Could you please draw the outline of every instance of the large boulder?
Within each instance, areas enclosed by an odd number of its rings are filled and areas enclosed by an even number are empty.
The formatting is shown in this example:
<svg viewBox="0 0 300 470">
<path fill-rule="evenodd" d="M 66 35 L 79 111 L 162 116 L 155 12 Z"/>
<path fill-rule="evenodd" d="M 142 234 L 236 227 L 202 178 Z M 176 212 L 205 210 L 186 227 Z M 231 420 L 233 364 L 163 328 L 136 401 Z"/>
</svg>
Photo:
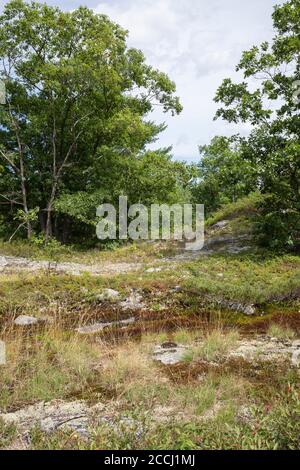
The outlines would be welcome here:
<svg viewBox="0 0 300 470">
<path fill-rule="evenodd" d="M 24 315 L 20 315 L 14 320 L 14 324 L 20 326 L 28 326 L 36 324 L 39 322 L 39 319 L 35 317 Z"/>
</svg>

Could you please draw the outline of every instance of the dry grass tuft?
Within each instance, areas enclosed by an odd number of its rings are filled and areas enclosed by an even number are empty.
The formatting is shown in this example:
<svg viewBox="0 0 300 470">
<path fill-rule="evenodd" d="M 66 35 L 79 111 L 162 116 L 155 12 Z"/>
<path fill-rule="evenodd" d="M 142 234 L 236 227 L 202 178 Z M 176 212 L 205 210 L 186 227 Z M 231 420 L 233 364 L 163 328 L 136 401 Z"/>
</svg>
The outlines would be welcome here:
<svg viewBox="0 0 300 470">
<path fill-rule="evenodd" d="M 185 356 L 185 360 L 188 362 L 195 360 L 213 361 L 227 354 L 230 350 L 234 348 L 239 338 L 238 332 L 234 330 L 228 332 L 224 332 L 221 330 L 216 329 L 209 333 L 200 345 L 195 346 L 188 351 Z"/>
</svg>

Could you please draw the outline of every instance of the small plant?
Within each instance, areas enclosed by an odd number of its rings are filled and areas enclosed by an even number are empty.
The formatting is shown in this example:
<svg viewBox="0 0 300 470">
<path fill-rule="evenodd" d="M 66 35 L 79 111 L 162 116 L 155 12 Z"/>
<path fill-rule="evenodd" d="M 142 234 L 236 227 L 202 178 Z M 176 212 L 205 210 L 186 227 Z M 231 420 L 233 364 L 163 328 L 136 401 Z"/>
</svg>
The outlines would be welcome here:
<svg viewBox="0 0 300 470">
<path fill-rule="evenodd" d="M 18 232 L 21 228 L 27 227 L 31 226 L 32 223 L 36 221 L 39 210 L 39 208 L 37 207 L 26 212 L 20 208 L 17 212 L 14 218 L 17 222 L 18 220 L 19 224 L 17 228 L 9 238 L 9 242 L 11 242 L 14 237 Z"/>
<path fill-rule="evenodd" d="M 267 334 L 272 337 L 285 340 L 291 339 L 295 338 L 296 334 L 294 330 L 287 326 L 283 326 L 275 323 L 271 324 L 268 330 Z"/>
<path fill-rule="evenodd" d="M 189 344 L 202 334 L 201 333 L 200 331 L 180 329 L 181 330 L 179 330 L 175 332 L 173 337 L 175 342 L 178 343 L 185 344 Z"/>
<path fill-rule="evenodd" d="M 206 337 L 202 343 L 186 353 L 185 358 L 187 362 L 194 360 L 200 359 L 208 361 L 213 361 L 229 352 L 235 345 L 238 340 L 239 336 L 237 331 L 232 331 L 225 333 L 219 330 L 215 330 Z"/>
<path fill-rule="evenodd" d="M 16 432 L 16 429 L 14 425 L 9 425 L 5 424 L 0 418 L 0 448 L 4 448 L 10 444 Z"/>
<path fill-rule="evenodd" d="M 73 392 L 80 392 L 87 388 L 89 383 L 94 379 L 93 365 L 101 355 L 101 350 L 95 345 L 90 345 L 83 339 L 64 333 L 54 328 L 32 338 L 30 344 L 20 335 L 7 341 L 7 364 L 2 367 L 0 383 L 0 406 L 4 408 L 15 403 L 37 400 L 50 400 L 54 398 L 63 398 Z"/>
</svg>

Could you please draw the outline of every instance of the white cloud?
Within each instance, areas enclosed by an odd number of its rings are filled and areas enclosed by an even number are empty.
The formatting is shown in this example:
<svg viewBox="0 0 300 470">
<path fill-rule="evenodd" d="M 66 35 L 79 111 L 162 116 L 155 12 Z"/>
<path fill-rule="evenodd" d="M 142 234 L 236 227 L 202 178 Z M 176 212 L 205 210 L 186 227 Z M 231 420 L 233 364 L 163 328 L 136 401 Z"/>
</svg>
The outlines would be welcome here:
<svg viewBox="0 0 300 470">
<path fill-rule="evenodd" d="M 159 144 L 166 146 L 173 145 L 174 157 L 190 160 L 198 160 L 198 145 L 206 143 L 216 134 L 232 134 L 238 129 L 221 121 L 212 121 L 217 105 L 212 101 L 217 88 L 225 77 L 229 76 L 239 78 L 235 73 L 235 67 L 239 60 L 242 51 L 273 36 L 271 15 L 273 6 L 280 0 L 253 0 L 249 3 L 238 0 L 162 0 L 128 0 L 116 1 L 102 0 L 96 8 L 97 12 L 106 14 L 129 30 L 129 45 L 142 49 L 149 63 L 167 73 L 177 83 L 177 92 L 185 109 L 180 116 L 174 118 L 154 112 L 155 119 L 167 121 L 168 128 L 159 139 Z M 248 127 L 239 127 L 240 132 L 247 132 Z"/>
<path fill-rule="evenodd" d="M 232 0 L 100 0 L 97 6 L 97 0 L 43 0 L 52 5 L 56 4 L 65 9 L 73 9 L 82 3 L 100 13 L 106 14 L 129 31 L 129 44 L 142 50 L 150 64 L 165 72 L 176 82 L 178 95 L 184 107 L 182 114 L 173 118 L 168 115 L 164 115 L 159 111 L 155 111 L 153 118 L 158 121 L 167 121 L 168 127 L 157 143 L 161 146 L 173 146 L 173 152 L 176 158 L 190 160 L 198 160 L 198 145 L 208 143 L 213 136 L 219 134 L 232 134 L 239 130 L 246 134 L 250 126 L 234 127 L 222 121 L 212 121 L 217 107 L 213 100 L 216 90 L 225 77 L 240 78 L 235 72 L 235 67 L 239 60 L 242 51 L 273 36 L 271 15 L 274 5 L 282 2 L 282 0 L 254 0 L 248 1 Z M 0 0 L 0 12 L 6 2 Z"/>
</svg>

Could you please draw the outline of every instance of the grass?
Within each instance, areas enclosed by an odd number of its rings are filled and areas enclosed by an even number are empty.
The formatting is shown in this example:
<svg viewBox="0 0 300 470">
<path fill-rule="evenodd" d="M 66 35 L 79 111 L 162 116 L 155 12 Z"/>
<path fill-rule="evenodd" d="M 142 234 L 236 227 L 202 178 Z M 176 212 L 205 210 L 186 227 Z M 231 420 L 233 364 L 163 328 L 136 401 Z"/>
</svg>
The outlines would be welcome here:
<svg viewBox="0 0 300 470">
<path fill-rule="evenodd" d="M 14 438 L 16 433 L 16 427 L 13 425 L 9 425 L 5 424 L 0 418 L 0 449 L 3 449 L 10 445 Z"/>
<path fill-rule="evenodd" d="M 96 345 L 91 345 L 75 336 L 53 329 L 29 338 L 21 334 L 6 338 L 7 361 L 6 365 L 1 366 L 0 391 L 0 404 L 1 408 L 20 406 L 21 404 L 44 400 L 48 401 L 55 398 L 64 398 L 73 394 L 77 394 L 89 388 L 89 385 L 95 381 L 94 365 L 99 363 L 103 351 Z"/>
<path fill-rule="evenodd" d="M 297 336 L 296 335 L 295 331 L 291 328 L 287 326 L 284 326 L 277 324 L 274 323 L 270 325 L 268 329 L 267 334 L 272 337 L 284 340 L 288 340 L 293 339 Z"/>
<path fill-rule="evenodd" d="M 173 338 L 176 343 L 179 343 L 185 345 L 190 344 L 196 339 L 202 336 L 203 335 L 203 331 L 199 330 L 193 330 L 179 329 L 174 333 Z"/>
<path fill-rule="evenodd" d="M 189 290 L 211 302 L 216 304 L 221 300 L 236 301 L 254 304 L 260 304 L 292 300 L 299 295 L 300 275 L 300 257 L 291 255 L 263 257 L 256 255 L 244 255 L 240 256 L 220 255 L 215 255 L 210 257 L 202 258 L 189 264 L 190 276 L 184 282 L 184 287 Z"/>
<path fill-rule="evenodd" d="M 80 436 L 66 430 L 46 435 L 37 427 L 31 430 L 31 449 L 161 449 L 254 448 L 289 448 L 296 445 L 297 435 L 289 423 L 295 424 L 299 406 L 293 384 L 298 379 L 287 374 L 283 376 L 278 369 L 271 375 L 266 371 L 265 379 L 268 383 L 268 393 L 260 397 L 261 384 L 256 382 L 251 373 L 243 378 L 239 370 L 228 372 L 213 368 L 202 375 L 201 368 L 196 376 L 187 371 L 197 363 L 185 363 L 186 373 L 184 377 L 177 373 L 177 368 L 169 369 L 152 360 L 153 347 L 161 340 L 173 340 L 181 338 L 194 341 L 200 335 L 182 329 L 166 337 L 147 334 L 138 341 L 130 340 L 120 343 L 106 343 L 86 341 L 75 334 L 64 333 L 52 327 L 47 331 L 34 333 L 29 337 L 23 334 L 18 337 L 7 338 L 8 363 L 1 371 L 0 404 L 1 408 L 21 407 L 28 403 L 56 398 L 72 400 L 77 398 L 104 403 L 106 410 L 114 410 L 114 424 L 104 424 L 94 427 L 88 440 L 82 440 Z M 232 349 L 239 337 L 235 331 L 224 332 L 218 329 L 205 335 L 202 345 L 197 348 L 195 359 L 215 360 Z M 10 445 L 15 434 L 15 429 L 0 423 L 0 448 Z M 250 410 L 255 409 L 253 417 L 244 422 L 238 417 L 242 406 Z M 259 422 L 260 440 L 253 437 L 252 422 Z M 286 418 L 288 422 L 283 436 L 278 430 L 283 428 Z M 286 401 L 288 389 L 290 401 Z"/>
<path fill-rule="evenodd" d="M 48 260 L 56 262 L 73 262 L 91 265 L 104 262 L 140 262 L 147 263 L 154 261 L 163 257 L 165 253 L 173 253 L 172 243 L 164 242 L 149 243 L 145 242 L 135 242 L 122 245 L 110 245 L 106 248 L 102 246 L 86 249 L 78 246 L 70 245 L 63 245 L 56 243 L 48 248 L 43 245 L 38 244 L 24 240 L 16 240 L 9 243 L 0 239 L 0 255 L 28 258 L 38 260 Z"/>
<path fill-rule="evenodd" d="M 201 344 L 197 346 L 195 346 L 186 353 L 185 358 L 184 356 L 185 361 L 190 362 L 194 360 L 214 361 L 228 353 L 236 344 L 239 338 L 238 332 L 233 330 L 226 333 L 219 330 L 216 330 L 207 335 L 207 336 Z"/>
<path fill-rule="evenodd" d="M 91 438 L 87 441 L 81 440 L 79 436 L 71 432 L 58 432 L 47 436 L 37 429 L 31 431 L 32 448 L 37 449 L 82 449 L 93 450 L 97 449 L 122 450 L 144 449 L 167 450 L 215 450 L 222 449 L 229 450 L 233 449 L 254 450 L 297 450 L 300 445 L 300 407 L 299 394 L 294 387 L 290 387 L 289 392 L 285 391 L 278 395 L 269 408 L 254 405 L 248 408 L 248 419 L 242 418 L 237 410 L 230 405 L 225 406 L 216 416 L 212 416 L 205 420 L 193 421 L 171 421 L 167 423 L 158 423 L 154 425 L 147 419 L 140 423 L 134 423 L 130 426 L 117 422 L 112 426 L 104 424 L 94 429 Z"/>
<path fill-rule="evenodd" d="M 257 213 L 257 204 L 261 201 L 263 196 L 259 193 L 254 192 L 247 196 L 242 198 L 235 202 L 226 204 L 213 214 L 206 222 L 206 226 L 210 227 L 212 225 L 222 220 L 229 219 L 235 219 L 245 217 L 249 220 L 254 215 Z"/>
<path fill-rule="evenodd" d="M 226 310 L 231 303 L 244 305 L 253 304 L 259 305 L 262 311 L 266 311 L 267 305 L 299 305 L 300 265 L 300 258 L 292 255 L 262 257 L 243 255 L 217 255 L 180 264 L 175 268 L 153 273 L 139 272 L 108 276 L 92 276 L 88 274 L 77 276 L 44 273 L 34 274 L 25 273 L 0 275 L 0 318 L 10 319 L 20 313 L 39 316 L 47 314 L 55 316 L 58 312 L 67 318 L 74 318 L 76 312 L 97 307 L 97 296 L 105 288 L 117 289 L 122 297 L 126 297 L 132 288 L 140 290 L 153 310 L 166 306 L 170 309 L 176 310 L 186 314 L 209 309 L 215 312 L 219 311 L 225 318 Z M 169 289 L 179 284 L 182 290 L 171 294 Z M 235 317 L 230 313 L 230 319 Z"/>
<path fill-rule="evenodd" d="M 300 258 L 293 255 L 277 255 L 255 251 L 251 254 L 206 256 L 176 264 L 165 262 L 163 271 L 147 273 L 146 268 L 167 254 L 175 254 L 176 250 L 171 244 L 152 244 L 143 243 L 124 246 L 109 251 L 79 250 L 74 247 L 56 247 L 50 258 L 87 264 L 114 262 L 141 262 L 146 265 L 140 271 L 120 275 L 100 276 L 83 275 L 77 276 L 49 273 L 0 274 L 0 317 L 1 339 L 5 339 L 8 359 L 6 366 L 0 366 L 0 411 L 22 408 L 30 403 L 55 399 L 70 400 L 81 399 L 103 404 L 106 413 L 111 412 L 114 420 L 93 426 L 89 439 L 85 440 L 72 431 L 65 430 L 45 435 L 38 426 L 30 431 L 31 448 L 36 449 L 261 449 L 286 449 L 299 448 L 299 375 L 288 367 L 284 370 L 276 364 L 259 365 L 259 370 L 241 361 L 225 368 L 221 359 L 234 349 L 239 339 L 238 324 L 248 321 L 253 329 L 258 321 L 264 322 L 268 335 L 282 339 L 292 339 L 298 335 L 297 322 L 290 329 L 285 321 L 287 305 L 294 313 L 299 311 Z M 133 289 L 140 291 L 148 308 L 134 314 L 140 317 L 142 328 L 132 325 L 132 337 L 124 335 L 108 337 L 93 336 L 86 339 L 74 331 L 77 325 L 120 314 L 117 304 L 102 305 L 96 299 L 105 287 L 119 291 L 121 300 Z M 252 195 L 234 205 L 222 209 L 209 221 L 208 227 L 222 219 L 230 219 L 228 230 L 234 232 L 249 226 L 258 196 Z M 172 366 L 164 366 L 152 359 L 154 347 L 166 341 L 187 345 L 186 361 Z M 46 260 L 49 253 L 38 246 L 23 242 L 1 243 L 0 253 Z M 12 326 L 14 317 L 21 314 L 49 317 L 53 322 L 37 328 L 17 329 Z M 0 421 L 0 449 L 12 445 L 16 436 L 16 429 Z M 262 316 L 247 317 L 229 310 L 231 302 L 242 305 L 255 304 Z M 147 325 L 161 325 L 161 319 L 169 325 L 147 333 Z M 272 313 L 274 309 L 282 316 L 279 324 Z M 177 323 L 178 318 L 186 320 Z"/>
</svg>

